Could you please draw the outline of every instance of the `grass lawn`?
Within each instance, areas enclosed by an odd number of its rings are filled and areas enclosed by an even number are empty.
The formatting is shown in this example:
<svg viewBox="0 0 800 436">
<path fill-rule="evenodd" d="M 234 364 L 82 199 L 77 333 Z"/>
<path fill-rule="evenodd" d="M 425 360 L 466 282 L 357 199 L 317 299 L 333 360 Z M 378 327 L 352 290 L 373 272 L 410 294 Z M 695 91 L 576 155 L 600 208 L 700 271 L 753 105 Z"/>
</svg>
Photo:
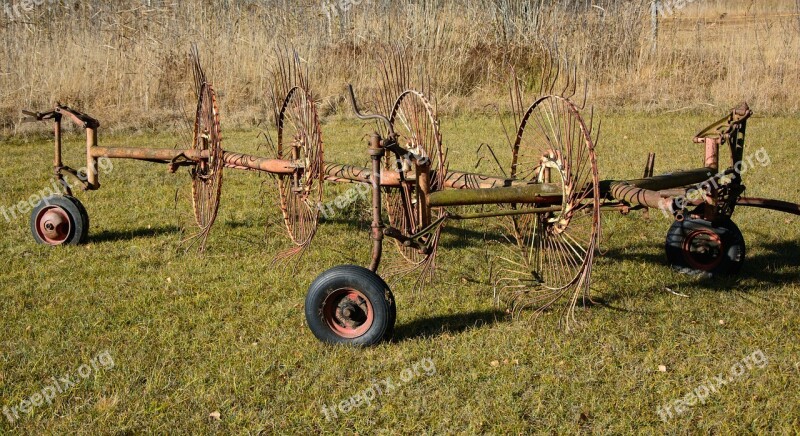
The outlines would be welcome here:
<svg viewBox="0 0 800 436">
<path fill-rule="evenodd" d="M 306 256 L 273 266 L 272 256 L 288 247 L 271 179 L 252 173 L 226 171 L 219 217 L 204 255 L 182 243 L 191 214 L 189 178 L 185 171 L 169 175 L 165 166 L 116 160 L 112 171 L 101 174 L 101 190 L 78 194 L 92 217 L 89 245 L 53 248 L 34 244 L 26 215 L 2 221 L 0 244 L 0 407 L 17 408 L 18 419 L 0 415 L 0 433 L 301 433 L 578 433 L 693 433 L 796 432 L 800 427 L 800 245 L 800 219 L 792 215 L 742 208 L 733 216 L 747 240 L 747 261 L 740 276 L 711 282 L 674 272 L 665 264 L 663 244 L 670 221 L 659 213 L 604 214 L 602 250 L 594 268 L 592 294 L 598 304 L 577 311 L 579 329 L 566 334 L 558 325 L 558 313 L 510 318 L 495 300 L 490 268 L 502 252 L 498 221 L 455 223 L 445 230 L 435 282 L 422 292 L 414 291 L 412 277 L 391 282 L 399 307 L 395 341 L 367 350 L 320 345 L 304 324 L 303 303 L 306 290 L 318 273 L 338 264 L 367 264 L 369 260 L 368 205 L 362 201 L 323 224 Z M 689 141 L 695 132 L 721 115 L 603 115 L 603 135 L 597 151 L 601 178 L 640 178 L 648 151 L 657 152 L 656 173 L 702 165 L 702 147 Z M 747 154 L 764 147 L 772 163 L 756 166 L 744 175 L 749 195 L 800 201 L 800 118 L 752 118 L 749 123 Z M 0 206 L 10 207 L 50 184 L 52 145 L 46 139 L 4 142 L 0 159 Z M 452 168 L 498 174 L 487 160 L 475 170 L 476 148 L 482 141 L 503 148 L 501 124 L 486 117 L 463 117 L 441 121 Z M 357 164 L 368 162 L 363 139 L 370 127 L 348 119 L 325 123 L 326 160 Z M 174 134 L 102 135 L 101 146 L 175 147 Z M 225 132 L 225 148 L 257 154 L 257 130 Z M 68 165 L 81 166 L 81 141 L 77 136 L 66 143 Z M 19 412 L 19 405 L 40 393 L 49 397 L 28 413 Z M 326 185 L 326 198 L 331 199 L 349 187 Z M 702 401 L 690 401 L 692 392 L 704 395 Z M 396 258 L 394 247 L 387 243 L 386 254 Z"/>
</svg>

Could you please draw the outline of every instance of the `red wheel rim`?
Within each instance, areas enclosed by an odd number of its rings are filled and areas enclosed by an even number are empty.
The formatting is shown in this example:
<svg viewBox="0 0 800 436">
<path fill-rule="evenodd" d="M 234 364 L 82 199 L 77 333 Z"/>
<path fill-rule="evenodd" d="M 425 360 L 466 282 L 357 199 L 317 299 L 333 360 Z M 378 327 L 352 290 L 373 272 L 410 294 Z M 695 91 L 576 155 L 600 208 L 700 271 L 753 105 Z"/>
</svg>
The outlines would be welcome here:
<svg viewBox="0 0 800 436">
<path fill-rule="evenodd" d="M 359 337 L 363 335 L 372 327 L 374 320 L 374 313 L 370 300 L 361 292 L 353 289 L 345 288 L 336 290 L 327 296 L 323 303 L 322 312 L 324 320 L 332 331 L 341 337 L 350 339 Z"/>
<path fill-rule="evenodd" d="M 719 266 L 724 257 L 724 246 L 718 234 L 710 230 L 703 229 L 694 231 L 685 238 L 682 249 L 685 258 L 691 267 L 705 271 L 710 271 Z"/>
<path fill-rule="evenodd" d="M 71 218 L 64 209 L 56 206 L 51 206 L 42 209 L 38 213 L 35 221 L 37 234 L 41 240 L 50 245 L 59 245 L 64 243 L 68 238 L 72 228 Z"/>
</svg>

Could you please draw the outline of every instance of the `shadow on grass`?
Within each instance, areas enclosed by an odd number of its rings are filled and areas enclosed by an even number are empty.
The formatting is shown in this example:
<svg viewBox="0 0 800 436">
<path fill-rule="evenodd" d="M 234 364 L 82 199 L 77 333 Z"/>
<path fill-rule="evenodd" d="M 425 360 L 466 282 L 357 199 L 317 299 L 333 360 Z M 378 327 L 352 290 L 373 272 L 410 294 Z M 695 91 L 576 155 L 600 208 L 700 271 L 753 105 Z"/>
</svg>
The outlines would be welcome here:
<svg viewBox="0 0 800 436">
<path fill-rule="evenodd" d="M 251 227 L 256 226 L 263 227 L 263 223 L 260 221 L 235 220 L 234 220 L 226 220 L 226 221 L 216 224 L 231 229 L 235 229 Z"/>
<path fill-rule="evenodd" d="M 800 245 L 796 241 L 764 242 L 757 242 L 747 246 L 747 253 L 757 252 L 757 255 L 746 254 L 745 261 L 738 275 L 724 276 L 709 276 L 686 274 L 676 274 L 677 277 L 684 277 L 667 287 L 691 285 L 713 290 L 725 291 L 734 289 L 745 292 L 757 289 L 763 289 L 764 285 L 777 285 L 800 282 Z M 668 269 L 666 258 L 663 253 L 656 254 L 642 246 L 633 249 L 627 248 L 624 252 L 620 249 L 612 249 L 605 253 L 603 257 L 612 260 L 631 260 L 662 265 Z M 600 300 L 604 306 L 621 295 L 611 294 Z M 765 234 L 751 235 L 750 240 L 759 241 L 767 238 Z"/>
<path fill-rule="evenodd" d="M 753 257 L 746 257 L 744 265 L 741 273 L 743 277 L 751 277 L 758 281 L 763 283 L 780 284 L 800 281 L 800 245 L 797 241 L 783 241 L 774 243 L 758 244 L 754 247 L 765 252 Z M 785 271 L 777 271 L 782 269 Z"/>
<path fill-rule="evenodd" d="M 446 223 L 442 230 L 442 234 L 449 237 L 441 239 L 440 247 L 447 248 L 460 248 L 479 247 L 484 245 L 488 242 L 508 242 L 500 232 L 494 231 L 479 231 L 455 225 L 449 221 L 450 225 Z M 347 226 L 353 231 L 369 232 L 370 226 L 370 222 L 366 220 L 353 217 L 343 216 L 337 216 L 331 218 L 321 219 L 319 225 L 323 227 L 326 223 Z M 387 221 L 383 224 L 388 226 Z M 386 240 L 391 240 L 391 238 L 386 238 Z"/>
<path fill-rule="evenodd" d="M 135 230 L 118 230 L 104 231 L 94 234 L 90 233 L 89 240 L 94 243 L 115 241 L 132 240 L 141 237 L 152 237 L 167 234 L 179 233 L 180 229 L 173 226 L 158 226 L 160 227 L 133 229 Z"/>
<path fill-rule="evenodd" d="M 456 334 L 473 327 L 478 327 L 495 324 L 501 322 L 506 322 L 510 320 L 509 316 L 503 312 L 498 310 L 487 310 L 477 312 L 456 314 L 417 319 L 409 323 L 400 325 L 396 328 L 393 339 L 394 342 L 399 342 L 421 338 L 427 338 L 440 336 L 446 334 Z"/>
<path fill-rule="evenodd" d="M 455 226 L 448 227 L 446 226 L 443 231 L 443 234 L 448 235 L 452 237 L 441 242 L 441 246 L 449 249 L 453 248 L 457 249 L 461 248 L 478 247 L 485 246 L 486 243 L 509 243 L 500 232 L 492 231 L 487 231 L 483 232 Z"/>
</svg>

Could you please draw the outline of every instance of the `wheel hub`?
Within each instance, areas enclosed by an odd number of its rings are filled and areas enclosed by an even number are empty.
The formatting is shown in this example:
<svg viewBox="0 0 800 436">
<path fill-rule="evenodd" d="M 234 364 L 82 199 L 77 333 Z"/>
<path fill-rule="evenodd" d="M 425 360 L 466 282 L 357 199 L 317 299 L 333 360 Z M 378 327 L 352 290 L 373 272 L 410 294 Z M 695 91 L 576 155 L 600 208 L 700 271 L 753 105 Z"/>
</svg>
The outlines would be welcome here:
<svg viewBox="0 0 800 436">
<path fill-rule="evenodd" d="M 324 302 L 322 311 L 324 319 L 330 328 L 337 334 L 346 338 L 355 338 L 360 336 L 367 332 L 372 325 L 374 316 L 371 304 L 364 294 L 359 291 L 352 289 L 340 289 L 331 293 Z"/>
<path fill-rule="evenodd" d="M 40 236 L 47 244 L 56 245 L 63 243 L 68 238 L 70 230 L 70 220 L 65 210 L 57 207 L 51 207 L 41 211 L 37 221 L 37 227 Z"/>
<path fill-rule="evenodd" d="M 687 260 L 692 267 L 706 271 L 711 271 L 723 261 L 724 247 L 720 236 L 715 232 L 705 229 L 694 231 L 687 236 L 684 242 L 683 249 Z"/>
<path fill-rule="evenodd" d="M 358 304 L 354 301 L 347 298 L 342 300 L 342 301 L 337 308 L 337 320 L 343 324 L 351 328 L 355 328 L 363 324 L 366 320 L 366 306 L 364 303 Z"/>
<path fill-rule="evenodd" d="M 549 213 L 549 217 L 545 220 L 550 230 L 557 234 L 564 232 L 569 225 L 571 216 L 571 207 L 567 200 L 570 196 L 572 192 L 572 186 L 566 183 L 568 179 L 564 171 L 564 164 L 561 153 L 556 151 L 551 151 L 541 157 L 539 171 L 537 177 L 538 183 L 560 183 L 563 195 L 562 208 L 561 212 L 553 212 Z"/>
</svg>

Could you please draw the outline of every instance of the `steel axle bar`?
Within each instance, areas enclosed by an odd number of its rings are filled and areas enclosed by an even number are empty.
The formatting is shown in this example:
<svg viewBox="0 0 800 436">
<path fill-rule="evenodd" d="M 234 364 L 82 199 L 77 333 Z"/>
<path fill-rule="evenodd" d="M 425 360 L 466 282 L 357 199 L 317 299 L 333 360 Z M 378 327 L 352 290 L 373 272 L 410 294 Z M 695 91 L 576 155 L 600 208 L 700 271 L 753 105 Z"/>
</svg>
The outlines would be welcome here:
<svg viewBox="0 0 800 436">
<path fill-rule="evenodd" d="M 798 215 L 800 215 L 800 204 L 777 200 L 760 198 L 744 197 L 740 197 L 737 202 L 737 206 L 744 206 L 760 208 Z"/>
</svg>

